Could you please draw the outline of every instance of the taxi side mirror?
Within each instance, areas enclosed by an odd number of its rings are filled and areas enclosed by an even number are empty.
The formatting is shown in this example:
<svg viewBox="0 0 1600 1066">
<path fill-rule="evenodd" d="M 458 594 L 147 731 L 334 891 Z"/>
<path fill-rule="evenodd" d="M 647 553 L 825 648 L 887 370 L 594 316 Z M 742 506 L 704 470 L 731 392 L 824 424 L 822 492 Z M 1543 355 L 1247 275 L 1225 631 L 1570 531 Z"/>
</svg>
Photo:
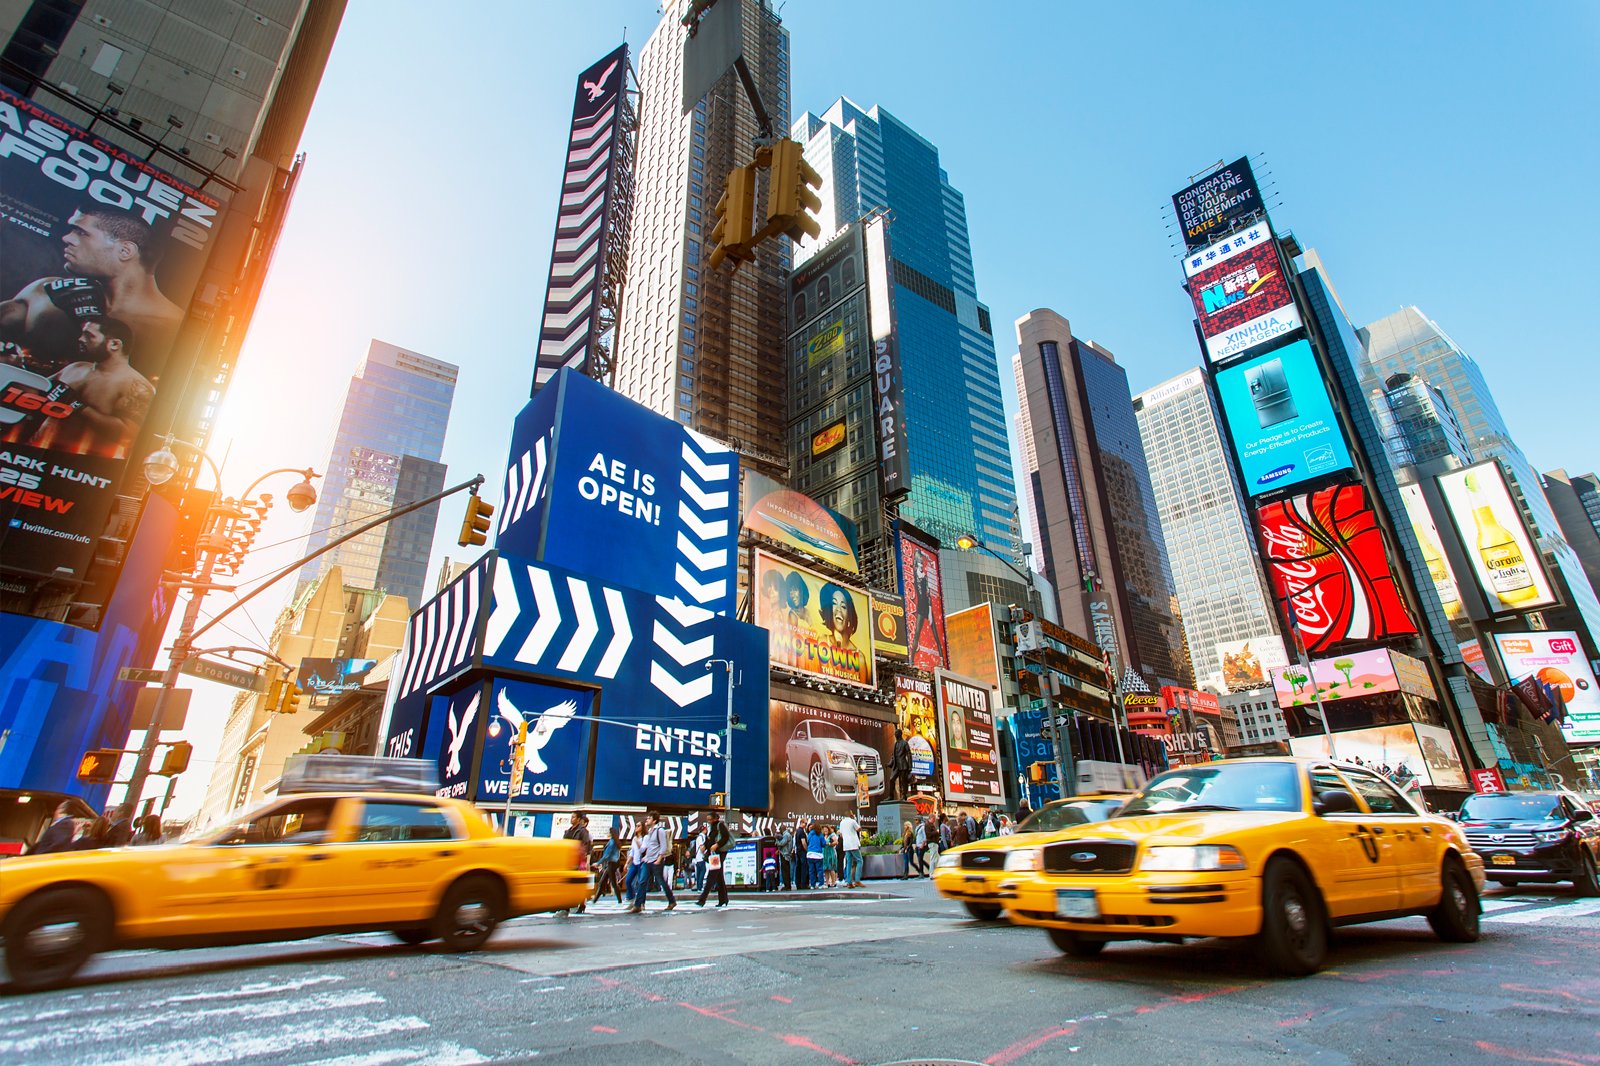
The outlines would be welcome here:
<svg viewBox="0 0 1600 1066">
<path fill-rule="evenodd" d="M 1318 815 L 1327 815 L 1343 813 L 1359 813 L 1359 807 L 1354 796 L 1348 790 L 1332 789 L 1323 792 L 1314 799 L 1313 808 Z"/>
<path fill-rule="evenodd" d="M 1574 812 L 1571 820 L 1575 823 L 1580 823 L 1592 821 L 1595 819 L 1594 813 L 1588 810 L 1578 810 Z"/>
</svg>

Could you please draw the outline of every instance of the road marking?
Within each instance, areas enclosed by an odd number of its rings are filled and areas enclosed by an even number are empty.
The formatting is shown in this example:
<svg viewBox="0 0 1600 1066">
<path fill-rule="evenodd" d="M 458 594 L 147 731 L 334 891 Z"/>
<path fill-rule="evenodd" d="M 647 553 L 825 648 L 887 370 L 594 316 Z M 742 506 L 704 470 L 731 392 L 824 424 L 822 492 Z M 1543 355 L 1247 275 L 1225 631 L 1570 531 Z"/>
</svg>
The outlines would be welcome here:
<svg viewBox="0 0 1600 1066">
<path fill-rule="evenodd" d="M 1566 903 L 1554 902 L 1544 906 L 1534 906 L 1508 913 L 1489 913 L 1484 915 L 1484 920 L 1510 924 L 1532 924 L 1558 917 L 1579 917 L 1593 914 L 1600 910 L 1600 901 L 1591 900 L 1579 903 L 1571 902 Z"/>
<path fill-rule="evenodd" d="M 712 968 L 716 965 L 713 963 L 702 963 L 691 965 L 653 971 L 651 975 L 655 976 L 693 971 Z"/>
</svg>

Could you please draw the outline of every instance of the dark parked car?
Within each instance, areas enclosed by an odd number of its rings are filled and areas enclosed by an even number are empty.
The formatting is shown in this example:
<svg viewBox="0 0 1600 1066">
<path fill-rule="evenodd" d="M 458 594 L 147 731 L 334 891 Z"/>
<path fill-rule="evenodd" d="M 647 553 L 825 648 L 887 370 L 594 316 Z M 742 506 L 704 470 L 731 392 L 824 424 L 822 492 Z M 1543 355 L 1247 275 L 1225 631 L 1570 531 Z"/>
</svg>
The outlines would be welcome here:
<svg viewBox="0 0 1600 1066">
<path fill-rule="evenodd" d="M 1600 819 L 1569 796 L 1552 790 L 1548 792 L 1495 792 L 1472 795 L 1463 804 L 1457 817 L 1471 846 L 1483 860 L 1486 878 L 1501 884 L 1571 882 L 1582 895 L 1600 895 Z"/>
</svg>

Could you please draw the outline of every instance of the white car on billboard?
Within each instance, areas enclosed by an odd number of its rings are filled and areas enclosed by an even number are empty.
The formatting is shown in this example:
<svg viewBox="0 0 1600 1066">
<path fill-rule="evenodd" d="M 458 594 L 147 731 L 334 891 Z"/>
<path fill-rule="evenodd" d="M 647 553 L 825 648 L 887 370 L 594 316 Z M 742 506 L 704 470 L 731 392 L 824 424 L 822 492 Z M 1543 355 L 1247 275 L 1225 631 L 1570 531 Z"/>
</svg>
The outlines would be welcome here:
<svg viewBox="0 0 1600 1066">
<path fill-rule="evenodd" d="M 817 804 L 853 801 L 857 792 L 857 773 L 867 774 L 869 795 L 876 796 L 883 794 L 885 784 L 880 755 L 875 749 L 852 739 L 844 730 L 835 724 L 814 719 L 800 721 L 786 744 L 786 779 L 806 789 Z"/>
</svg>

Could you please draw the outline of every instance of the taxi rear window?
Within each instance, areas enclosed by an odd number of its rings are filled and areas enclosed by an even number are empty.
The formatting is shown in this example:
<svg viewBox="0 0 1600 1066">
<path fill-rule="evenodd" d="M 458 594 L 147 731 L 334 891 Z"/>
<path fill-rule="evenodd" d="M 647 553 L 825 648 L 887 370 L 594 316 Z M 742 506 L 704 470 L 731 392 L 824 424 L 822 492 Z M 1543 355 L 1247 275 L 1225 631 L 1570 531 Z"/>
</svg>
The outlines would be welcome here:
<svg viewBox="0 0 1600 1066">
<path fill-rule="evenodd" d="M 448 816 L 440 807 L 434 805 L 393 801 L 378 801 L 364 803 L 360 825 L 353 840 L 358 843 L 437 841 L 457 839 L 459 835 Z"/>
</svg>

